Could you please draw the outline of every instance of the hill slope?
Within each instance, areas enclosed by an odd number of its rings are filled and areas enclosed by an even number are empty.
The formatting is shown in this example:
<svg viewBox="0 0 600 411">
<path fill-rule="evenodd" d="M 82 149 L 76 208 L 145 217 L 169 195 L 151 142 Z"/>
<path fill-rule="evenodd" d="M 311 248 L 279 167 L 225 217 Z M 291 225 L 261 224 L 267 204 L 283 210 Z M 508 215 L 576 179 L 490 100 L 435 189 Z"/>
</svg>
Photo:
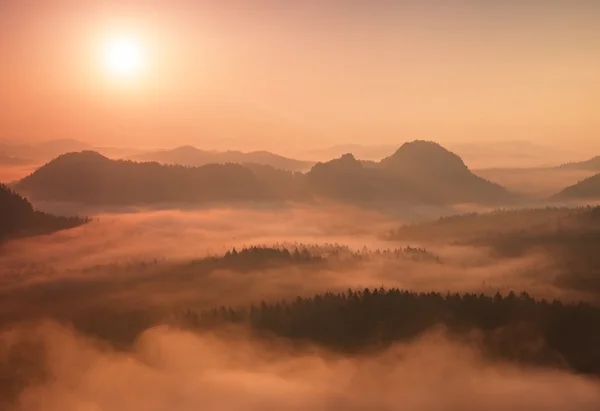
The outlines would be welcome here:
<svg viewBox="0 0 600 411">
<path fill-rule="evenodd" d="M 292 159 L 265 151 L 244 152 L 236 151 L 226 151 L 222 152 L 201 150 L 191 146 L 183 146 L 174 149 L 141 154 L 132 157 L 133 160 L 145 162 L 157 162 L 163 164 L 179 165 L 196 167 L 211 164 L 219 164 L 234 163 L 241 164 L 254 163 L 264 165 L 268 165 L 275 168 L 292 171 L 307 171 L 313 163 Z"/>
<path fill-rule="evenodd" d="M 514 196 L 504 188 L 472 173 L 460 157 L 434 142 L 416 140 L 418 141 L 403 144 L 393 155 L 382 160 L 380 164 L 382 168 L 398 177 L 411 186 L 413 190 L 424 193 L 436 201 L 449 203 L 462 202 L 493 203 L 510 201 L 514 200 Z"/>
<path fill-rule="evenodd" d="M 486 252 L 491 252 L 499 259 L 521 257 L 528 255 L 545 255 L 544 260 L 552 265 L 545 274 L 560 288 L 572 289 L 600 295 L 600 256 L 598 252 L 600 245 L 600 207 L 586 207 L 584 208 L 553 208 L 498 211 L 482 214 L 475 213 L 441 218 L 435 221 L 402 226 L 390 233 L 389 240 L 445 244 L 452 243 L 486 248 Z"/>
<path fill-rule="evenodd" d="M 393 200 L 414 201 L 428 203 L 452 203 L 465 202 L 488 203 L 502 203 L 514 200 L 514 196 L 502 187 L 473 174 L 464 163 L 460 157 L 436 143 L 424 141 L 414 141 L 403 145 L 393 154 L 378 162 L 359 162 L 351 154 L 347 154 L 338 159 L 315 165 L 308 175 L 308 180 L 319 193 L 337 197 L 367 200 Z"/>
<path fill-rule="evenodd" d="M 600 199 L 600 172 L 575 184 L 567 187 L 552 197 L 555 199 L 564 200 L 583 200 Z"/>
<path fill-rule="evenodd" d="M 4 240 L 16 237 L 48 233 L 64 229 L 72 228 L 85 223 L 88 220 L 75 217 L 58 217 L 34 210 L 30 202 L 5 186 L 0 184 L 0 221 L 0 242 Z"/>
<path fill-rule="evenodd" d="M 212 201 L 256 200 L 273 198 L 277 195 L 248 168 L 238 164 L 212 164 L 200 167 L 167 166 L 156 163 L 139 163 L 128 161 L 109 159 L 95 152 L 85 152 L 64 154 L 39 169 L 18 183 L 17 188 L 22 192 L 30 194 L 33 198 L 44 200 L 77 202 L 87 204 L 131 205 L 135 204 L 182 203 L 194 203 Z"/>
<path fill-rule="evenodd" d="M 585 161 L 567 163 L 557 167 L 561 169 L 572 170 L 585 170 L 600 171 L 600 156 L 597 156 Z"/>
<path fill-rule="evenodd" d="M 16 187 L 22 192 L 41 200 L 77 202 L 89 204 L 131 205 L 135 204 L 188 203 L 247 200 L 303 200 L 316 196 L 351 202 L 400 201 L 430 204 L 442 204 L 465 202 L 490 203 L 504 203 L 512 200 L 513 196 L 503 188 L 471 173 L 460 158 L 434 143 L 424 142 L 406 143 L 393 155 L 379 162 L 360 162 L 350 154 L 329 162 L 316 164 L 307 174 L 287 171 L 260 164 L 211 164 L 199 167 L 189 167 L 159 164 L 155 162 L 142 163 L 120 160 L 111 160 L 95 152 L 88 151 L 62 155 L 19 182 Z"/>
</svg>

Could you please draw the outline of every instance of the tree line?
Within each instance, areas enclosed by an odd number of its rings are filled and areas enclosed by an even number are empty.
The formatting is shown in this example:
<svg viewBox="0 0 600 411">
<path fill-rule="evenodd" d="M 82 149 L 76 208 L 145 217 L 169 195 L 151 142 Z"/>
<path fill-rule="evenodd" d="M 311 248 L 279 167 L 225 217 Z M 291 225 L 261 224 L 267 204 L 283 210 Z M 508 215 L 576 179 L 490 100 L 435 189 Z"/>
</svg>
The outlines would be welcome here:
<svg viewBox="0 0 600 411">
<path fill-rule="evenodd" d="M 344 245 L 332 244 L 300 244 L 278 244 L 271 246 L 262 245 L 246 246 L 239 249 L 235 248 L 226 251 L 224 255 L 206 257 L 201 259 L 193 260 L 189 265 L 211 269 L 215 268 L 249 270 L 274 265 L 286 264 L 340 262 L 358 263 L 374 259 L 407 260 L 441 264 L 442 262 L 439 257 L 424 248 L 407 246 L 403 248 L 387 249 L 377 249 L 373 250 L 366 247 L 359 250 L 354 250 Z"/>
<path fill-rule="evenodd" d="M 50 233 L 56 231 L 75 227 L 87 223 L 90 219 L 78 217 L 70 217 L 56 216 L 35 210 L 29 201 L 6 186 L 0 183 L 0 243 L 1 241 L 16 237 Z"/>
<path fill-rule="evenodd" d="M 338 351 L 354 353 L 385 347 L 395 342 L 410 341 L 435 326 L 443 325 L 451 337 L 465 338 L 475 331 L 479 333 L 481 347 L 488 356 L 531 364 L 568 367 L 579 372 L 600 374 L 600 307 L 586 303 L 568 304 L 558 301 L 536 300 L 525 292 L 518 295 L 512 292 L 507 295 L 462 294 L 454 293 L 443 294 L 435 292 L 418 293 L 397 289 L 380 288 L 338 293 L 323 293 L 310 298 L 299 297 L 291 301 L 262 302 L 245 308 L 221 307 L 217 309 L 195 312 L 188 310 L 177 314 L 177 322 L 192 329 L 207 330 L 229 324 L 245 325 L 261 336 L 273 335 L 298 342 L 314 343 Z"/>
</svg>

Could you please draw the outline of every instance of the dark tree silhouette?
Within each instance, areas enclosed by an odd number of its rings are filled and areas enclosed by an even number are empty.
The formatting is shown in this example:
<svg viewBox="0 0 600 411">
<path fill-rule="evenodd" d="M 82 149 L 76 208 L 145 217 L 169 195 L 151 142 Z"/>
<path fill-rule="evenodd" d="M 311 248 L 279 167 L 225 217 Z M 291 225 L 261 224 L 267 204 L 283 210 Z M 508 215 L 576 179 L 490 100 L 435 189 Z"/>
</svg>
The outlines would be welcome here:
<svg viewBox="0 0 600 411">
<path fill-rule="evenodd" d="M 30 202 L 4 185 L 0 184 L 0 242 L 15 237 L 48 233 L 63 229 L 72 228 L 88 222 L 87 218 L 55 216 L 34 210 Z"/>
<path fill-rule="evenodd" d="M 318 163 L 307 173 L 280 170 L 269 165 L 250 163 L 207 164 L 199 167 L 188 167 L 177 165 L 165 165 L 154 162 L 137 163 L 132 161 L 112 160 L 92 151 L 63 154 L 19 182 L 16 189 L 37 199 L 76 202 L 98 205 L 121 205 L 174 203 L 193 204 L 207 202 L 310 200 L 324 197 L 344 201 L 367 203 L 382 201 L 409 201 L 434 204 L 462 202 L 499 203 L 513 202 L 515 196 L 501 187 L 475 175 L 467 168 L 459 157 L 434 143 L 417 141 L 405 144 L 392 156 L 377 163 L 363 163 L 348 154 L 326 163 Z"/>
<path fill-rule="evenodd" d="M 180 313 L 178 318 L 184 326 L 200 329 L 210 329 L 226 324 L 244 324 L 261 335 L 275 335 L 296 341 L 317 343 L 335 350 L 354 353 L 386 346 L 394 342 L 411 340 L 437 325 L 444 325 L 452 337 L 462 338 L 476 330 L 481 333 L 480 345 L 489 356 L 528 363 L 552 366 L 567 366 L 579 372 L 600 374 L 600 307 L 583 303 L 569 305 L 558 301 L 535 300 L 526 293 L 488 296 L 481 294 L 464 294 L 416 293 L 395 289 L 381 289 L 349 290 L 344 293 L 327 293 L 308 298 L 298 298 L 292 301 L 262 302 L 249 308 L 235 309 L 226 307 L 198 313 L 187 311 Z"/>
<path fill-rule="evenodd" d="M 559 274 L 555 283 L 561 287 L 580 290 L 588 292 L 600 293 L 600 255 L 597 251 L 600 246 L 600 207 L 589 207 L 575 208 L 555 208 L 512 210 L 503 210 L 482 214 L 475 213 L 441 218 L 435 221 L 408 225 L 392 231 L 389 235 L 390 240 L 415 240 L 447 243 L 452 242 L 489 248 L 499 258 L 520 257 L 534 250 L 538 252 L 543 251 L 554 264 Z"/>
</svg>

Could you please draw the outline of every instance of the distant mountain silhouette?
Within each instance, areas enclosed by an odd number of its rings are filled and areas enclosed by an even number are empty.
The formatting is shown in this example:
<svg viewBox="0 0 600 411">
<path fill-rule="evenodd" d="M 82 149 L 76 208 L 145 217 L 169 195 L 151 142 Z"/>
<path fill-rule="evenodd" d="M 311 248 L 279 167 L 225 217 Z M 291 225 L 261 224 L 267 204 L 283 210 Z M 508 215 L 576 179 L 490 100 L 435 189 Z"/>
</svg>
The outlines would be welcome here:
<svg viewBox="0 0 600 411">
<path fill-rule="evenodd" d="M 249 168 L 235 164 L 211 164 L 200 167 L 191 167 L 162 165 L 155 162 L 138 163 L 124 160 L 112 160 L 92 151 L 63 154 L 19 182 L 16 187 L 22 192 L 30 194 L 32 198 L 57 201 L 69 201 L 90 204 L 107 204 L 116 205 L 151 204 L 175 202 L 182 203 L 193 203 L 207 201 L 256 200 L 268 198 L 270 191 Z"/>
<path fill-rule="evenodd" d="M 512 201 L 514 196 L 502 187 L 473 174 L 459 157 L 436 143 L 419 140 L 403 144 L 395 153 L 379 162 L 361 162 L 355 159 L 353 155 L 347 154 L 336 160 L 317 164 L 308 174 L 308 180 L 319 193 L 332 195 L 336 197 L 369 200 L 393 200 L 416 201 L 428 203 L 452 203 L 463 202 L 494 203 Z"/>
<path fill-rule="evenodd" d="M 394 154 L 380 161 L 380 166 L 403 181 L 414 190 L 423 193 L 437 201 L 446 203 L 463 202 L 493 203 L 513 200 L 514 196 L 504 188 L 472 173 L 460 157 L 435 142 L 418 140 L 403 144 Z"/>
<path fill-rule="evenodd" d="M 56 139 L 37 143 L 21 144 L 16 144 L 9 142 L 0 142 L 0 151 L 6 155 L 12 157 L 28 159 L 38 162 L 42 161 L 46 161 L 67 152 L 71 152 L 88 150 L 92 147 L 89 144 L 79 141 L 71 139 Z"/>
<path fill-rule="evenodd" d="M 359 161 L 351 154 L 346 154 L 338 159 L 316 164 L 307 175 L 309 183 L 316 194 L 343 200 L 362 201 L 366 202 L 376 200 L 419 200 L 394 178 L 386 173 L 375 162 L 376 167 L 371 163 L 366 163 Z"/>
<path fill-rule="evenodd" d="M 0 242 L 11 238 L 49 233 L 60 230 L 76 227 L 87 222 L 87 219 L 75 217 L 61 217 L 48 214 L 35 210 L 29 201 L 7 187 L 0 184 L 0 219 Z"/>
<path fill-rule="evenodd" d="M 316 197 L 355 202 L 402 201 L 429 204 L 444 204 L 466 202 L 504 204 L 513 200 L 514 196 L 503 188 L 471 173 L 459 157 L 435 143 L 416 141 L 405 144 L 392 155 L 379 162 L 360 162 L 351 153 L 325 163 L 318 163 L 306 174 L 277 169 L 268 165 L 254 164 L 210 164 L 198 167 L 186 167 L 179 165 L 163 165 L 156 162 L 139 163 L 131 161 L 109 159 L 95 152 L 87 151 L 61 155 L 18 183 L 17 189 L 35 199 L 113 205 L 184 203 L 277 200 L 306 200 Z"/>
<path fill-rule="evenodd" d="M 16 157 L 0 152 L 0 166 L 14 166 L 25 165 L 30 163 L 30 161 L 22 158 Z"/>
<path fill-rule="evenodd" d="M 600 172 L 575 184 L 567 187 L 552 197 L 558 200 L 575 200 L 579 199 L 581 200 L 600 199 Z"/>
<path fill-rule="evenodd" d="M 596 156 L 586 161 L 575 162 L 565 163 L 557 168 L 563 169 L 572 170 L 585 170 L 600 171 L 600 156 Z"/>
<path fill-rule="evenodd" d="M 512 168 L 527 167 L 544 167 L 563 162 L 570 158 L 575 158 L 582 153 L 576 151 L 539 144 L 527 141 L 512 141 L 500 140 L 500 141 L 449 143 L 445 147 L 460 156 L 471 169 L 475 168 L 506 167 Z M 357 159 L 364 160 L 378 161 L 389 156 L 396 151 L 398 145 L 382 144 L 376 145 L 348 144 L 343 144 L 315 150 L 307 150 L 305 154 L 307 158 L 323 161 L 341 156 L 345 153 L 352 153 Z"/>
<path fill-rule="evenodd" d="M 522 140 L 502 140 L 498 141 L 484 141 L 465 143 L 454 143 L 447 147 L 459 155 L 472 169 L 489 168 L 515 168 L 546 167 L 561 163 L 570 158 L 576 157 L 580 154 L 576 151 Z"/>
<path fill-rule="evenodd" d="M 378 160 L 393 153 L 397 146 L 389 144 L 383 145 L 372 145 L 374 146 L 357 144 L 341 144 L 325 148 L 306 151 L 306 155 L 310 158 L 321 160 L 335 158 L 347 153 L 353 153 L 354 156 L 362 160 Z"/>
<path fill-rule="evenodd" d="M 297 160 L 285 157 L 265 151 L 244 152 L 236 151 L 226 151 L 222 152 L 201 150 L 192 146 L 182 146 L 174 149 L 159 151 L 141 154 L 132 157 L 133 160 L 145 162 L 150 161 L 154 161 L 163 164 L 167 164 L 189 166 L 195 167 L 210 164 L 220 164 L 233 163 L 242 164 L 253 163 L 267 165 L 279 169 L 293 171 L 306 171 L 311 167 L 313 163 L 305 161 Z"/>
</svg>

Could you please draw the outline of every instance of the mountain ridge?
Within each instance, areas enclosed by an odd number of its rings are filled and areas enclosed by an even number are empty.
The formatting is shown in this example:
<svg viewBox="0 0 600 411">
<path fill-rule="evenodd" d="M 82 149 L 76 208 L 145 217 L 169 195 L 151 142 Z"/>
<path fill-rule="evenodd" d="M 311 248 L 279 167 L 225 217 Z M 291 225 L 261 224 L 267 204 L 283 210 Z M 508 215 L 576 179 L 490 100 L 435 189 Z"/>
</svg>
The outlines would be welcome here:
<svg viewBox="0 0 600 411">
<path fill-rule="evenodd" d="M 315 163 L 307 161 L 299 160 L 286 157 L 263 150 L 246 152 L 234 150 L 221 151 L 207 150 L 202 150 L 190 145 L 185 145 L 168 150 L 161 150 L 140 154 L 130 157 L 132 160 L 141 161 L 155 161 L 162 164 L 173 164 L 196 167 L 208 164 L 216 163 L 220 164 L 231 163 L 245 164 L 252 163 L 267 165 L 277 168 L 292 171 L 306 171 Z"/>
<path fill-rule="evenodd" d="M 573 162 L 565 163 L 556 168 L 562 169 L 577 170 L 585 170 L 600 171 L 600 154 L 590 159 L 582 161 Z"/>
<path fill-rule="evenodd" d="M 168 202 L 299 200 L 321 197 L 362 203 L 376 201 L 404 201 L 435 204 L 464 203 L 507 203 L 515 200 L 514 195 L 502 187 L 473 174 L 460 157 L 434 142 L 417 141 L 403 144 L 395 153 L 379 162 L 365 162 L 348 153 L 330 161 L 317 163 L 307 173 L 293 172 L 258 164 L 209 164 L 197 167 L 160 164 L 156 162 L 135 162 L 131 160 L 112 160 L 96 152 L 86 151 L 61 155 L 22 180 L 16 186 L 19 190 L 44 200 L 126 204 Z"/>
<path fill-rule="evenodd" d="M 407 201 L 420 201 L 430 203 L 477 202 L 489 203 L 514 201 L 514 196 L 501 186 L 473 174 L 459 156 L 433 141 L 416 140 L 402 144 L 394 153 L 378 162 L 357 160 L 352 154 L 346 154 L 339 158 L 323 163 L 319 163 L 309 172 L 309 176 L 318 172 L 318 176 L 312 178 L 314 184 L 328 186 L 320 188 L 332 190 L 336 188 L 325 173 L 326 169 L 338 174 L 338 179 L 348 179 L 356 187 L 355 197 L 368 196 L 378 193 L 383 199 L 399 199 Z M 351 189 L 346 186 L 345 195 L 352 194 Z"/>
</svg>

